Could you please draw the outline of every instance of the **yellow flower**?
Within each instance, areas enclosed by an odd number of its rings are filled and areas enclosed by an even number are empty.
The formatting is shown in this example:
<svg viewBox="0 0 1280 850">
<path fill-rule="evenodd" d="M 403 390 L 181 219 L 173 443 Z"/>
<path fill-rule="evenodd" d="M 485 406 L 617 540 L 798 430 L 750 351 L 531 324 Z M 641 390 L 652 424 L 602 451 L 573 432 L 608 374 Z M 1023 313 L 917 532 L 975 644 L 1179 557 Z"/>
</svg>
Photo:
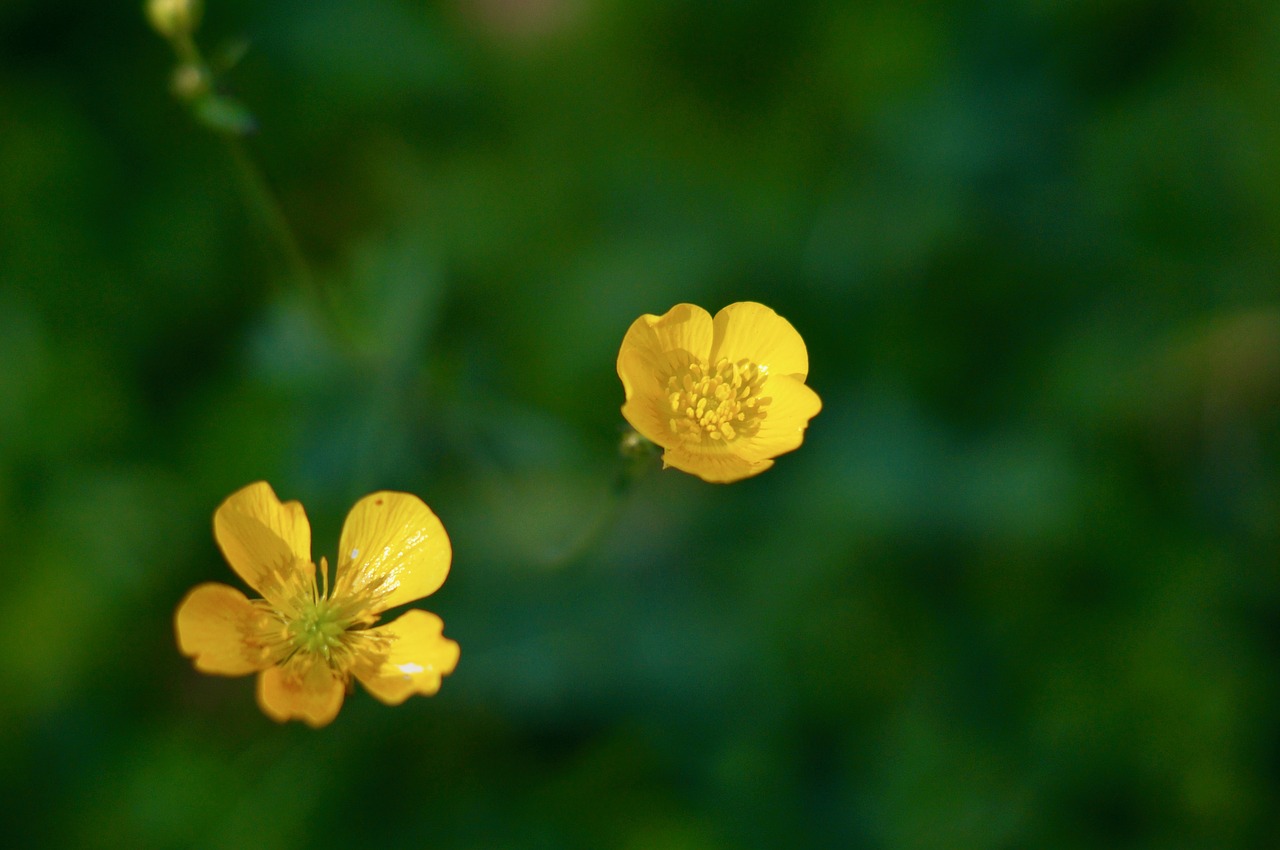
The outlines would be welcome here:
<svg viewBox="0 0 1280 850">
<path fill-rule="evenodd" d="M 622 343 L 616 367 L 625 391 L 624 417 L 644 437 L 664 448 L 664 467 L 674 467 L 712 482 L 731 482 L 760 473 L 772 466 L 774 457 L 799 447 L 809 420 L 821 410 L 821 400 L 806 384 L 808 357 L 804 341 L 792 325 L 769 308 L 756 302 L 739 302 L 725 307 L 714 317 L 697 305 L 678 304 L 662 316 L 645 315 L 633 322 Z"/>
<path fill-rule="evenodd" d="M 264 598 L 251 600 L 235 588 L 217 582 L 198 585 L 181 601 L 175 616 L 178 646 L 201 672 L 230 676 L 258 673 L 257 700 L 264 713 L 279 722 L 299 718 L 315 728 L 328 724 L 337 714 L 354 675 L 379 700 L 394 706 L 415 693 L 433 695 L 460 658 L 458 644 L 442 636 L 443 623 L 436 615 L 416 608 L 383 626 L 373 627 L 384 610 L 430 595 L 444 583 L 451 561 L 451 544 L 440 521 L 420 499 L 406 493 L 380 492 L 364 497 L 352 508 L 343 527 L 334 584 L 330 591 L 327 561 L 320 560 L 321 586 L 317 586 L 317 567 L 310 559 L 310 527 L 300 502 L 281 503 L 267 482 L 254 483 L 233 494 L 215 511 L 215 537 L 231 568 Z"/>
</svg>

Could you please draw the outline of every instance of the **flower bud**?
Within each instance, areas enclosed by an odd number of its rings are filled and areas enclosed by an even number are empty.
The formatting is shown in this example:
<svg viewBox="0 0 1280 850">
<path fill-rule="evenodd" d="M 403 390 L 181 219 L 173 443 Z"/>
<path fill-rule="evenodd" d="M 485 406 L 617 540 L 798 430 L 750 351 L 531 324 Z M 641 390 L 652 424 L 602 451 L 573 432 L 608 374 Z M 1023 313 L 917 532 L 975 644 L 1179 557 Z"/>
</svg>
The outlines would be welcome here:
<svg viewBox="0 0 1280 850">
<path fill-rule="evenodd" d="M 208 70 L 204 66 L 193 63 L 182 63 L 175 68 L 171 82 L 172 92 L 180 99 L 186 101 L 193 101 L 208 94 L 211 88 Z"/>
<path fill-rule="evenodd" d="M 163 36 L 169 39 L 190 37 L 195 31 L 199 24 L 202 12 L 202 0 L 148 0 L 146 7 L 146 14 L 153 28 Z"/>
</svg>

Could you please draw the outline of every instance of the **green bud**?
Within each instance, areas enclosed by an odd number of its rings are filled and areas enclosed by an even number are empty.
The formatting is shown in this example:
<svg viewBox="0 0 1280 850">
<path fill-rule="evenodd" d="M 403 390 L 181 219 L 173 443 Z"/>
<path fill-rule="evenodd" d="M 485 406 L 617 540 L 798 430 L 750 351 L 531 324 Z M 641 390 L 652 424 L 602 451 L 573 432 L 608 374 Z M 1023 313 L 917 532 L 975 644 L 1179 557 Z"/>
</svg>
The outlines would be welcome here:
<svg viewBox="0 0 1280 850">
<path fill-rule="evenodd" d="M 169 39 L 188 38 L 194 33 L 199 24 L 202 13 L 202 0 L 147 0 L 146 14 L 153 28 L 163 36 Z"/>
<path fill-rule="evenodd" d="M 171 82 L 172 91 L 180 99 L 186 101 L 193 101 L 208 94 L 211 89 L 211 82 L 209 72 L 204 66 L 193 63 L 182 63 L 175 68 Z"/>
</svg>

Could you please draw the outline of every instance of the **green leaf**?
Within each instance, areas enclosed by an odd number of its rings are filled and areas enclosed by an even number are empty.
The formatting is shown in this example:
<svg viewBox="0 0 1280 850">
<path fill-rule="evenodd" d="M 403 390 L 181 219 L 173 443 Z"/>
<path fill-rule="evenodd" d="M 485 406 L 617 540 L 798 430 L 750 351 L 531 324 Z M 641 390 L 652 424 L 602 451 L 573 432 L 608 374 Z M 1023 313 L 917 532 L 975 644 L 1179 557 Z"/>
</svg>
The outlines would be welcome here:
<svg viewBox="0 0 1280 850">
<path fill-rule="evenodd" d="M 215 131 L 240 136 L 247 135 L 257 130 L 256 118 L 238 101 L 226 96 L 210 94 L 193 101 L 193 112 L 198 121 Z"/>
</svg>

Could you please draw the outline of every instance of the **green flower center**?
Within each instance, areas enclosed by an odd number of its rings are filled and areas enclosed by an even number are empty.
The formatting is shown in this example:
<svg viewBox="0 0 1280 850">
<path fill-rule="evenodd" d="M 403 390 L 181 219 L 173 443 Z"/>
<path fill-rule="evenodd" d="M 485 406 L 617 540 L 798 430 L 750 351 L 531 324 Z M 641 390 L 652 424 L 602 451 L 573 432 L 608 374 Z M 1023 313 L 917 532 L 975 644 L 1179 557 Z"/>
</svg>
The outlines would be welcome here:
<svg viewBox="0 0 1280 850">
<path fill-rule="evenodd" d="M 345 645 L 348 628 L 351 624 L 350 620 L 329 604 L 329 600 L 321 598 L 305 606 L 298 616 L 290 622 L 289 629 L 295 648 L 302 652 L 330 659 L 334 651 Z"/>
<path fill-rule="evenodd" d="M 667 396 L 670 410 L 669 427 L 673 434 L 700 441 L 728 443 L 740 436 L 752 436 L 757 432 L 771 398 L 760 396 L 768 375 L 767 369 L 745 359 L 734 362 L 721 358 L 711 370 L 696 360 L 682 374 L 669 377 L 667 384 Z"/>
</svg>

